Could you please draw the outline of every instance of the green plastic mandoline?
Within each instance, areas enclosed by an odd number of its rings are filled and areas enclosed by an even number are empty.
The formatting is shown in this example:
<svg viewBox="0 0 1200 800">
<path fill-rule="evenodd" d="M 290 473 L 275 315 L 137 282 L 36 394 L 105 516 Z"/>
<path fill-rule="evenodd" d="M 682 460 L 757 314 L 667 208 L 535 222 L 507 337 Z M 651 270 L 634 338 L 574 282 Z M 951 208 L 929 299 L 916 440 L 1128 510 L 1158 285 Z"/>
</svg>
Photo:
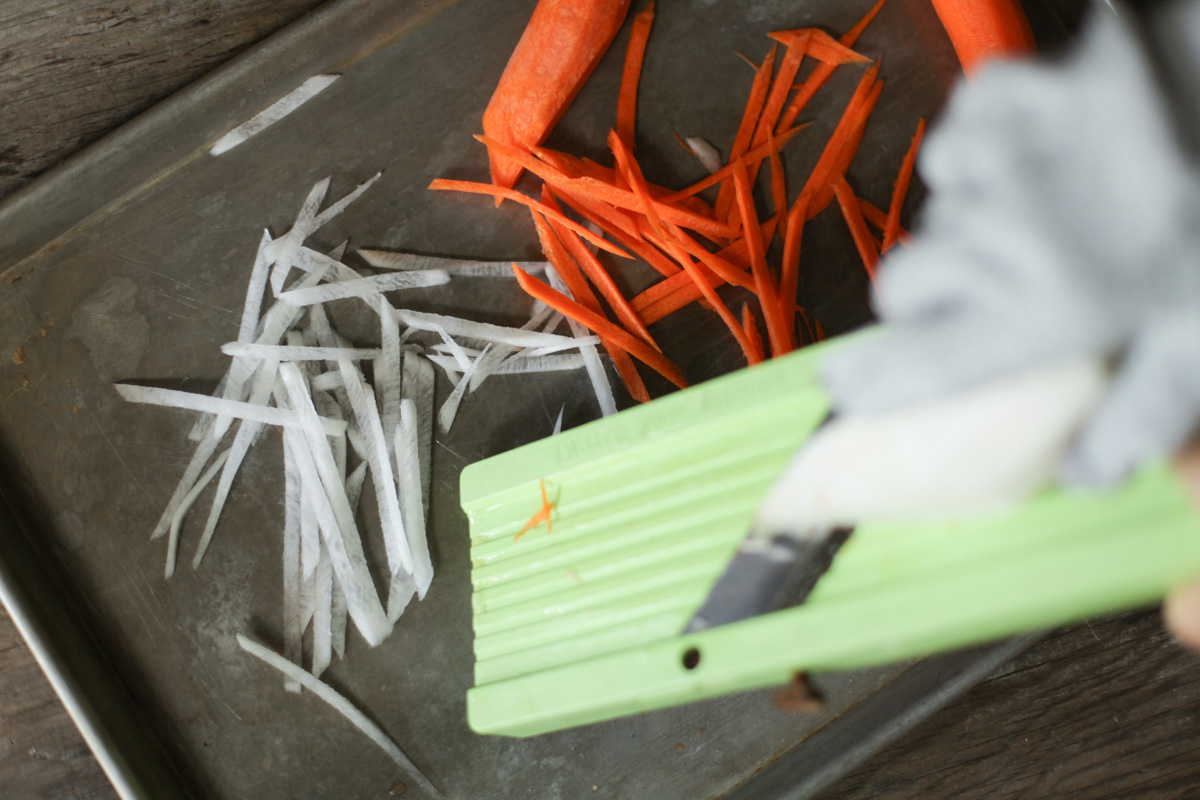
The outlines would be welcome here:
<svg viewBox="0 0 1200 800">
<path fill-rule="evenodd" d="M 827 402 L 813 372 L 829 342 L 729 375 L 468 466 L 461 476 L 461 500 L 470 522 L 476 686 L 467 693 L 469 724 L 478 733 L 527 736 L 789 681 L 796 670 L 838 670 L 878 665 L 1155 602 L 1177 583 L 1200 572 L 1200 521 L 1179 479 L 1164 464 L 1147 469 L 1113 493 L 1045 492 L 1011 513 L 938 524 L 861 524 L 804 605 L 687 636 L 679 634 L 732 554 L 773 479 L 826 414 Z M 541 481 L 554 507 L 552 533 L 543 524 L 515 541 L 513 537 L 541 506 Z"/>
</svg>

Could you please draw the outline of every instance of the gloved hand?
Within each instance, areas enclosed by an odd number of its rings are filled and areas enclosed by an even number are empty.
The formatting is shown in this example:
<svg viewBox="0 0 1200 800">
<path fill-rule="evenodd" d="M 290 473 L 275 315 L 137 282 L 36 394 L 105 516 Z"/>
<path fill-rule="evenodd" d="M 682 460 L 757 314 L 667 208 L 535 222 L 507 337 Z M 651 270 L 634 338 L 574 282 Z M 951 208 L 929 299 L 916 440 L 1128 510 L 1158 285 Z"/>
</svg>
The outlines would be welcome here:
<svg viewBox="0 0 1200 800">
<path fill-rule="evenodd" d="M 831 355 L 822 373 L 836 410 L 845 413 L 890 409 L 952 393 L 986 380 L 1070 356 L 1089 354 L 1110 358 L 1115 372 L 1105 397 L 1064 462 L 1061 478 L 1071 484 L 1107 485 L 1119 481 L 1143 463 L 1176 451 L 1200 418 L 1200 173 L 1176 141 L 1173 121 L 1138 42 L 1115 16 L 1096 12 L 1076 50 L 1060 63 L 999 63 L 979 71 L 971 83 L 960 86 L 922 151 L 919 167 L 930 193 L 914 244 L 889 254 L 880 268 L 873 301 L 889 332 Z M 1193 3 L 1187 11 L 1200 33 L 1200 6 Z M 1200 64 L 1200 34 L 1192 41 Z"/>
</svg>

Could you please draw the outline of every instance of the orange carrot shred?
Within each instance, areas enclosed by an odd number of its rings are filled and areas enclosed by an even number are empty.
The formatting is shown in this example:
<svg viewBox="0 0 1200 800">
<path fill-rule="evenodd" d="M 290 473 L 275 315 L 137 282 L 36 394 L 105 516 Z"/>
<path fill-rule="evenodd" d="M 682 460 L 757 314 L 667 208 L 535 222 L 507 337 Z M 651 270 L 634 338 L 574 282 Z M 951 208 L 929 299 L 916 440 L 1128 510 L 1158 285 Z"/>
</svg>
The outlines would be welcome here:
<svg viewBox="0 0 1200 800">
<path fill-rule="evenodd" d="M 512 189 L 506 189 L 489 184 L 458 180 L 434 179 L 428 188 L 434 190 L 447 190 L 488 195 L 505 199 L 510 199 L 535 210 L 550 218 L 555 218 L 598 247 L 620 257 L 631 258 L 631 256 L 578 223 L 570 220 L 561 214 L 546 208 L 543 204 Z"/>
<path fill-rule="evenodd" d="M 826 64 L 835 66 L 850 63 L 869 63 L 871 59 L 855 51 L 839 41 L 834 39 L 822 30 L 814 28 L 810 32 L 805 55 L 812 57 Z M 777 38 L 775 34 L 769 34 L 773 38 Z"/>
<path fill-rule="evenodd" d="M 770 86 L 778 46 L 773 45 L 763 62 L 756 71 L 741 121 L 729 154 L 730 164 L 745 153 L 751 145 Z M 719 193 L 715 208 L 719 219 L 727 218 L 733 199 L 733 188 L 731 184 L 724 184 Z M 715 181 L 707 185 L 715 185 Z"/>
<path fill-rule="evenodd" d="M 875 248 L 853 191 L 843 176 L 836 180 L 834 187 L 836 196 L 859 253 L 869 277 L 873 282 L 879 254 Z"/>
<path fill-rule="evenodd" d="M 542 506 L 539 511 L 532 515 L 521 530 L 514 537 L 514 541 L 517 540 L 526 533 L 545 521 L 548 534 L 552 533 L 552 517 L 553 505 L 549 502 L 546 491 L 544 480 L 539 481 L 542 500 Z"/>
<path fill-rule="evenodd" d="M 770 186 L 775 215 L 787 214 L 787 200 L 786 179 L 779 153 L 777 140 L 768 128 L 767 139 L 769 148 L 770 168 Z"/>
<path fill-rule="evenodd" d="M 826 333 L 819 319 L 814 316 L 813 320 L 816 330 L 816 339 L 818 342 L 826 340 Z"/>
<path fill-rule="evenodd" d="M 513 268 L 521 288 L 533 297 L 587 327 L 603 338 L 609 339 L 633 356 L 650 367 L 679 388 L 687 388 L 687 383 L 677 366 L 660 353 L 639 339 L 595 312 L 531 276 L 514 263 Z"/>
<path fill-rule="evenodd" d="M 756 212 L 751 195 L 748 177 L 744 162 L 740 161 L 735 162 L 734 177 L 737 206 L 745 226 L 747 246 L 757 295 L 762 308 L 773 355 L 779 356 L 793 349 L 790 332 L 784 322 L 778 306 L 776 287 L 766 265 L 764 249 Z"/>
<path fill-rule="evenodd" d="M 926 123 L 923 117 L 918 122 L 917 128 L 909 148 L 905 155 L 896 179 L 885 225 L 882 231 L 883 235 L 882 252 L 885 252 L 894 245 L 900 235 L 900 215 L 913 171 L 918 150 L 924 135 Z"/>
<path fill-rule="evenodd" d="M 830 170 L 828 183 L 822 187 L 818 187 L 814 201 L 819 210 L 823 210 L 833 201 L 834 195 L 833 184 L 839 176 L 844 176 L 855 157 L 866 131 L 866 126 L 883 88 L 883 82 L 878 80 L 855 114 L 854 125 L 849 135 L 843 142 Z M 815 212 L 810 212 L 810 216 Z"/>
<path fill-rule="evenodd" d="M 743 305 L 742 316 L 742 325 L 745 330 L 748 339 L 758 361 L 762 361 L 764 358 L 763 342 L 757 324 L 756 319 L 748 303 Z"/>
<path fill-rule="evenodd" d="M 616 126 L 617 134 L 632 150 L 634 146 L 634 133 L 637 93 L 648 38 L 654 17 L 654 0 L 651 1 L 644 10 L 635 16 L 627 49 L 618 101 Z"/>
<path fill-rule="evenodd" d="M 808 198 L 802 195 L 788 214 L 785 233 L 781 268 L 780 295 L 781 312 L 786 318 L 794 315 L 792 309 L 796 302 L 798 286 L 800 253 L 803 228 L 807 215 Z"/>
<path fill-rule="evenodd" d="M 829 79 L 836 69 L 836 65 L 824 63 L 818 65 L 803 83 L 782 115 L 777 126 L 777 130 L 790 127 L 814 95 Z M 853 46 L 862 32 L 874 18 L 886 0 L 878 0 L 862 19 L 838 40 L 840 44 L 849 47 Z"/>
</svg>

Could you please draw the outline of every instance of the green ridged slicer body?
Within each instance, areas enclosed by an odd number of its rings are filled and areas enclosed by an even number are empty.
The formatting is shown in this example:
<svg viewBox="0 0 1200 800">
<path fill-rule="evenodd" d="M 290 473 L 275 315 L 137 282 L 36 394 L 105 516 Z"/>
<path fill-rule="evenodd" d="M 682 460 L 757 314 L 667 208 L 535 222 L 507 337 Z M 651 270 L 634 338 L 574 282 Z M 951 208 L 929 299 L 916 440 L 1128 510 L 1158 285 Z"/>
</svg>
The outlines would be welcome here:
<svg viewBox="0 0 1200 800">
<path fill-rule="evenodd" d="M 476 686 L 468 692 L 468 723 L 479 733 L 527 736 L 730 693 L 786 683 L 797 670 L 838 670 L 878 665 L 1158 601 L 1173 586 L 1200 573 L 1200 522 L 1180 481 L 1164 464 L 1146 469 L 1116 493 L 1046 491 L 1012 512 L 939 524 L 860 524 L 804 605 L 687 636 L 679 635 L 744 536 L 758 503 L 785 464 L 826 415 L 828 403 L 813 372 L 827 345 L 820 345 L 746 369 L 471 465 L 461 475 L 461 500 L 470 522 Z M 541 485 L 554 507 L 551 532 L 543 524 L 513 539 L 542 504 Z"/>
</svg>

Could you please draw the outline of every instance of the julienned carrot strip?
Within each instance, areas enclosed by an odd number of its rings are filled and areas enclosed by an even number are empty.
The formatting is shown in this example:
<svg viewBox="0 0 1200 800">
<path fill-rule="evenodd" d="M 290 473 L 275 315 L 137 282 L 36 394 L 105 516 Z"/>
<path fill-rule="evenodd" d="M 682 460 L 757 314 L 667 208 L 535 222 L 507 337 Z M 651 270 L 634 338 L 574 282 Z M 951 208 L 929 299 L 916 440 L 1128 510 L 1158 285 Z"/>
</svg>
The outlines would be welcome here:
<svg viewBox="0 0 1200 800">
<path fill-rule="evenodd" d="M 792 310 L 796 302 L 798 286 L 799 264 L 803 227 L 807 214 L 808 197 L 802 197 L 788 214 L 785 232 L 781 267 L 780 290 L 779 295 L 781 312 L 785 318 L 791 318 L 795 315 Z"/>
<path fill-rule="evenodd" d="M 723 281 L 754 291 L 756 285 L 744 273 L 718 254 L 711 253 L 685 233 L 681 231 L 673 237 L 658 238 L 653 231 L 645 231 L 644 237 L 653 241 L 656 246 L 665 251 L 673 249 L 670 244 L 672 240 L 682 246 L 685 252 L 693 258 L 700 260 L 707 268 L 719 276 Z"/>
<path fill-rule="evenodd" d="M 834 190 L 843 214 L 869 277 L 873 282 L 879 254 L 875 248 L 853 191 L 843 176 L 839 176 L 834 185 Z"/>
<path fill-rule="evenodd" d="M 684 189 L 657 198 L 666 203 L 679 202 L 728 179 L 732 173 L 732 162 L 696 183 Z M 743 160 L 749 165 L 756 165 L 769 156 L 770 150 L 769 143 L 765 143 L 751 149 L 744 154 Z M 809 123 L 805 123 L 775 135 L 776 147 L 780 149 L 800 131 L 807 127 Z M 731 183 L 723 185 L 728 185 L 732 187 Z"/>
<path fill-rule="evenodd" d="M 756 349 L 744 330 L 708 281 L 706 276 L 700 271 L 700 267 L 680 249 L 675 249 L 675 255 L 705 300 L 727 325 L 746 357 L 748 364 L 752 365 L 762 361 L 761 346 Z M 665 223 L 675 233 L 680 233 L 678 227 Z"/>
<path fill-rule="evenodd" d="M 886 226 L 887 213 L 863 197 L 859 197 L 858 200 L 860 208 L 865 220 L 881 232 Z"/>
<path fill-rule="evenodd" d="M 553 187 L 565 189 L 577 194 L 584 194 L 618 207 L 637 211 L 641 211 L 641 205 L 633 192 L 592 177 L 569 178 L 549 164 L 529 154 L 486 136 L 475 136 L 491 150 L 497 151 L 542 178 Z M 728 239 L 736 236 L 736 231 L 724 224 L 671 204 L 656 199 L 655 204 L 660 215 L 678 224 L 716 238 Z"/>
<path fill-rule="evenodd" d="M 756 320 L 748 303 L 743 305 L 742 316 L 742 324 L 751 347 L 760 363 L 765 357 L 763 346 L 763 342 L 757 324 Z"/>
<path fill-rule="evenodd" d="M 580 162 L 584 171 L 584 176 L 594 178 L 604 183 L 628 190 L 628 187 L 621 185 L 623 178 L 612 168 L 601 165 L 588 158 L 582 158 Z M 672 203 L 708 219 L 716 219 L 715 213 L 712 207 L 702 199 L 697 197 L 688 197 Z M 665 196 L 675 194 L 674 191 L 647 181 L 646 184 L 652 197 L 658 201 L 662 201 Z"/>
<path fill-rule="evenodd" d="M 818 342 L 823 341 L 827 338 L 826 333 L 819 319 L 814 316 L 813 321 L 816 331 L 816 339 Z"/>
<path fill-rule="evenodd" d="M 539 144 L 545 139 L 593 70 L 617 33 L 628 10 L 629 0 L 539 0 L 537 5 L 504 71 L 483 115 L 483 129 L 489 137 L 523 149 Z M 488 153 L 493 183 L 502 188 L 511 188 L 521 173 L 521 167 L 493 151 Z"/>
<path fill-rule="evenodd" d="M 571 258 L 561 240 L 550 224 L 536 212 L 532 212 L 543 251 L 573 297 L 592 311 L 602 315 L 602 309 L 575 262 Z M 602 339 L 602 343 L 632 398 L 639 403 L 649 401 L 649 395 L 628 354 L 608 340 Z M 543 198 L 550 191 L 543 185 Z M 572 236 L 573 232 L 563 228 L 565 232 Z"/>
<path fill-rule="evenodd" d="M 492 185 L 460 180 L 436 179 L 427 188 L 434 190 L 445 190 L 488 195 L 510 199 L 537 211 L 550 218 L 558 220 L 598 247 L 620 257 L 631 258 L 631 256 L 581 225 L 547 208 L 543 204 L 512 189 L 506 189 Z"/>
<path fill-rule="evenodd" d="M 583 218 L 599 227 L 619 244 L 665 277 L 680 274 L 681 268 L 651 244 L 642 239 L 635 222 L 629 220 L 629 230 L 610 224 L 611 213 L 623 213 L 590 198 L 582 197 L 563 191 L 564 199 Z"/>
<path fill-rule="evenodd" d="M 660 349 L 628 303 L 610 275 L 592 251 L 587 248 L 575 232 L 551 221 L 559 238 L 582 271 L 605 299 L 622 325 L 629 331 L 658 350 Z M 548 187 L 543 186 L 543 201 L 549 207 L 561 212 Z"/>
<path fill-rule="evenodd" d="M 648 38 L 654 17 L 654 0 L 651 1 L 644 10 L 635 16 L 629 42 L 627 47 L 621 84 L 618 97 L 616 129 L 619 136 L 633 148 L 637 92 Z"/>
<path fill-rule="evenodd" d="M 809 196 L 808 213 L 809 220 L 825 208 L 815 203 L 818 193 L 829 184 L 844 144 L 852 135 L 858 123 L 857 114 L 873 87 L 878 67 L 875 63 L 865 71 L 853 95 L 828 141 L 800 194 Z"/>
<path fill-rule="evenodd" d="M 767 138 L 769 148 L 770 168 L 770 187 L 775 215 L 787 214 L 787 200 L 786 179 L 779 153 L 776 139 L 772 132 L 768 129 Z"/>
<path fill-rule="evenodd" d="M 687 382 L 677 367 L 656 350 L 603 317 L 531 276 L 514 263 L 513 269 L 521 288 L 533 297 L 592 330 L 603 338 L 608 339 L 657 372 L 679 388 L 687 388 Z"/>
<path fill-rule="evenodd" d="M 882 252 L 885 252 L 894 245 L 900 235 L 900 215 L 912 174 L 918 150 L 924 135 L 926 123 L 924 118 L 920 118 L 908 151 L 903 160 L 895 182 L 885 225 L 883 231 Z"/>
<path fill-rule="evenodd" d="M 883 81 L 878 81 L 855 114 L 855 124 L 850 134 L 842 144 L 830 171 L 828 184 L 818 188 L 813 201 L 817 211 L 810 210 L 810 217 L 827 207 L 832 201 L 834 196 L 833 183 L 837 177 L 845 175 L 857 152 L 865 133 L 868 120 L 877 102 L 883 87 Z"/>
<path fill-rule="evenodd" d="M 756 211 L 754 206 L 745 165 L 740 159 L 734 166 L 734 177 L 737 206 L 746 231 L 747 248 L 755 283 L 755 289 L 762 308 L 773 355 L 779 356 L 793 349 L 790 332 L 779 311 L 777 289 L 766 265 L 765 254 Z"/>
<path fill-rule="evenodd" d="M 834 39 L 822 30 L 814 28 L 810 30 L 810 34 L 805 54 L 818 60 L 825 64 L 836 66 L 849 63 L 868 63 L 871 59 L 855 51 L 848 46 Z M 773 39 L 775 34 L 770 34 Z"/>
<path fill-rule="evenodd" d="M 814 95 L 829 79 L 836 69 L 836 65 L 823 63 L 818 65 L 798 89 L 797 93 L 781 116 L 777 126 L 777 131 L 790 127 Z M 867 14 L 838 40 L 840 44 L 849 47 L 853 46 L 863 31 L 876 15 L 886 0 L 877 0 Z"/>
<path fill-rule="evenodd" d="M 699 287 L 685 274 L 681 273 L 658 283 L 636 296 L 631 303 L 645 324 L 649 325 L 685 306 L 702 298 Z M 749 263 L 745 259 L 747 241 L 742 238 L 715 254 L 744 272 L 749 270 Z M 701 265 L 701 272 L 711 286 L 718 287 L 727 282 Z M 776 216 L 762 225 L 763 240 L 772 239 L 778 220 Z"/>
<path fill-rule="evenodd" d="M 1036 48 L 1030 27 L 1018 0 L 933 0 L 933 6 L 948 34 L 968 78 L 981 63 L 997 57 L 1007 57 L 1034 52 Z"/>
<path fill-rule="evenodd" d="M 666 234 L 663 228 L 643 175 L 626 142 L 624 142 L 614 130 L 609 132 L 607 140 L 614 157 L 618 171 L 625 179 L 640 203 L 642 212 L 655 234 L 661 238 L 665 238 Z"/>
<path fill-rule="evenodd" d="M 744 154 L 751 145 L 763 107 L 767 99 L 777 51 L 777 45 L 773 45 L 762 65 L 757 68 L 739 127 L 729 154 L 729 164 Z M 723 219 L 727 218 L 730 206 L 733 201 L 733 184 L 723 184 L 719 192 L 715 207 L 718 218 Z M 715 185 L 717 181 L 713 181 L 709 186 Z"/>
</svg>

